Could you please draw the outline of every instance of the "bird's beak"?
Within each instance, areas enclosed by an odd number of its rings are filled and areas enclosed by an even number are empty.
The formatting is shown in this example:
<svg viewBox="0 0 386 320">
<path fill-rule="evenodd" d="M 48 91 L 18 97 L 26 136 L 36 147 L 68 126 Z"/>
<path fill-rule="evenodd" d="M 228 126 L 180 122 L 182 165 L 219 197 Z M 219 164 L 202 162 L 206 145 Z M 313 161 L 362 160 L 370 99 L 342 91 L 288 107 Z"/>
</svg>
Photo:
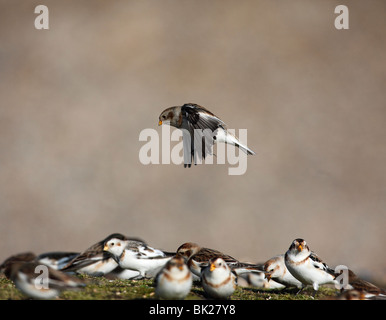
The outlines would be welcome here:
<svg viewBox="0 0 386 320">
<path fill-rule="evenodd" d="M 162 125 L 162 121 L 160 119 L 158 123 L 159 126 Z"/>
<path fill-rule="evenodd" d="M 298 247 L 298 251 L 302 251 L 303 248 L 300 244 Z"/>
<path fill-rule="evenodd" d="M 269 281 L 271 278 L 271 274 L 269 272 L 265 272 L 265 278 Z"/>
<path fill-rule="evenodd" d="M 107 244 L 105 244 L 103 250 L 104 251 L 108 251 L 109 248 Z"/>
<path fill-rule="evenodd" d="M 213 263 L 210 265 L 210 271 L 212 272 L 216 267 Z"/>
</svg>

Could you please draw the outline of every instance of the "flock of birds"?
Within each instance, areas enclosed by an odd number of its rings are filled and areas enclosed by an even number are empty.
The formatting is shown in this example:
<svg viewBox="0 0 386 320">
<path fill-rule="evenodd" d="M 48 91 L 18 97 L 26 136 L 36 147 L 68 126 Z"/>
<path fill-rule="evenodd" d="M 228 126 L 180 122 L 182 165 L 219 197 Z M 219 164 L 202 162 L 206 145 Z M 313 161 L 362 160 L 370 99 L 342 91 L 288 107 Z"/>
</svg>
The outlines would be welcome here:
<svg viewBox="0 0 386 320">
<path fill-rule="evenodd" d="M 230 299 L 238 284 L 238 279 L 243 279 L 251 285 L 264 288 L 298 288 L 299 292 L 310 284 L 316 292 L 322 284 L 339 284 L 337 279 L 339 275 L 310 250 L 305 240 L 296 238 L 285 253 L 268 259 L 265 263 L 257 264 L 242 262 L 229 255 L 214 249 L 202 247 L 192 242 L 181 244 L 174 253 L 154 248 L 141 239 L 128 237 L 116 232 L 91 246 L 83 252 L 52 252 L 36 255 L 31 252 L 19 253 L 8 258 L 0 266 L 0 270 L 8 279 L 12 280 L 17 288 L 28 297 L 35 299 L 50 299 L 58 297 L 63 290 L 81 289 L 87 283 L 76 274 L 86 274 L 97 277 L 105 276 L 109 279 L 137 279 L 150 278 L 154 280 L 155 296 L 159 299 L 185 299 L 190 292 L 194 281 L 201 284 L 207 299 Z M 350 269 L 348 275 L 348 284 L 338 292 L 337 299 L 361 300 L 386 299 L 386 291 L 356 276 Z"/>
<path fill-rule="evenodd" d="M 303 239 L 295 239 L 285 254 L 276 256 L 261 264 L 244 263 L 228 255 L 213 249 L 205 248 L 190 242 L 182 244 L 175 252 L 168 252 L 150 247 L 141 239 L 127 237 L 121 234 L 113 234 L 93 245 L 82 253 L 72 252 L 55 252 L 36 255 L 30 252 L 14 255 L 5 260 L 0 267 L 5 276 L 13 281 L 18 289 L 29 297 L 39 299 L 50 299 L 59 295 L 62 290 L 77 289 L 86 285 L 75 273 L 82 273 L 94 276 L 105 276 L 110 278 L 129 279 L 154 278 L 155 295 L 162 299 L 183 299 L 190 293 L 193 281 L 200 281 L 207 297 L 215 299 L 229 299 L 235 290 L 239 280 L 243 279 L 253 285 L 272 288 L 295 287 L 301 290 L 310 284 L 316 292 L 321 284 L 338 284 L 338 274 L 330 268 L 311 250 Z M 251 149 L 241 143 L 237 137 L 228 132 L 226 124 L 209 110 L 196 104 L 190 103 L 165 109 L 159 116 L 159 125 L 167 124 L 183 130 L 184 167 L 189 167 L 197 162 L 197 155 L 203 159 L 210 151 L 214 143 L 222 142 L 236 146 L 248 155 L 255 155 Z M 343 287 L 338 299 L 386 299 L 386 294 L 384 290 L 357 277 L 352 271 L 348 270 L 349 284 Z M 196 135 L 197 131 L 202 135 Z"/>
</svg>

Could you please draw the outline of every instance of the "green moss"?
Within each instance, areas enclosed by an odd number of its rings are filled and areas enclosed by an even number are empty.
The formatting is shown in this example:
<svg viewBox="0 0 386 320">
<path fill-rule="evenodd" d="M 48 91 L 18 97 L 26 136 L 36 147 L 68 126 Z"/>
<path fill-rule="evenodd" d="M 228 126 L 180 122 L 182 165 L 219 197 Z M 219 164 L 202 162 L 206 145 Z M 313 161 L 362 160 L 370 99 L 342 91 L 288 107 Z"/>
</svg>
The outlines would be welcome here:
<svg viewBox="0 0 386 320">
<path fill-rule="evenodd" d="M 143 299 L 155 299 L 153 280 L 110 280 L 103 277 L 95 277 L 80 275 L 79 277 L 85 281 L 86 287 L 76 291 L 63 291 L 58 298 L 66 300 L 120 300 Z M 248 287 L 238 287 L 230 299 L 235 300 L 303 300 L 324 299 L 336 295 L 337 291 L 333 288 L 323 287 L 314 295 L 312 288 L 308 288 L 297 294 L 298 289 L 284 289 L 280 290 L 266 289 L 267 290 Z M 27 299 L 14 285 L 12 281 L 0 276 L 0 300 L 6 300 L 10 299 L 14 300 Z M 199 282 L 195 282 L 186 300 L 196 300 L 205 299 L 205 294 L 203 289 Z"/>
</svg>

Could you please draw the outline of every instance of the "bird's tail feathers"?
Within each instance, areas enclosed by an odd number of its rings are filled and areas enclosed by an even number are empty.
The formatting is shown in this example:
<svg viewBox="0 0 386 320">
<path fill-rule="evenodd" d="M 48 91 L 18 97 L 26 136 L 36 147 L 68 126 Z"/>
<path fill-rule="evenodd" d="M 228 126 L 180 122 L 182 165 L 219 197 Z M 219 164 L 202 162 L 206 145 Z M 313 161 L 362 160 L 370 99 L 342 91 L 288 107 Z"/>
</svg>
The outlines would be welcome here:
<svg viewBox="0 0 386 320">
<path fill-rule="evenodd" d="M 226 138 L 226 142 L 234 145 L 244 152 L 248 155 L 255 155 L 255 152 L 253 151 L 245 145 L 240 142 L 239 139 L 232 134 L 228 132 L 227 131 Z"/>
</svg>

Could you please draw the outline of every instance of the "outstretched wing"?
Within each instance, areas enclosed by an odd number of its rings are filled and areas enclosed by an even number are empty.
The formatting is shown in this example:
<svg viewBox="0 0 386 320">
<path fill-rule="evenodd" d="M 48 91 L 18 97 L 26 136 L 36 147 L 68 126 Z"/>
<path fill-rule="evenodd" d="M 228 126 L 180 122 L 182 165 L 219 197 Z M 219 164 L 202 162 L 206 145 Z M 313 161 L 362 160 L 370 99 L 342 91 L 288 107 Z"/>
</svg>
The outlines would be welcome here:
<svg viewBox="0 0 386 320">
<path fill-rule="evenodd" d="M 206 155 L 211 154 L 214 141 L 215 131 L 219 128 L 226 128 L 225 123 L 211 112 L 204 108 L 196 104 L 189 103 L 182 106 L 181 111 L 183 119 L 182 127 L 183 131 L 184 159 L 184 166 L 190 167 L 192 162 L 192 158 L 194 159 L 194 163 L 197 164 L 197 155 L 199 160 L 205 159 Z"/>
<path fill-rule="evenodd" d="M 214 114 L 205 108 L 196 104 L 189 103 L 182 106 L 181 109 L 182 114 L 187 120 L 190 126 L 194 129 L 202 129 L 200 130 L 209 129 L 214 131 L 221 126 L 224 128 L 226 127 L 226 124 Z"/>
</svg>

